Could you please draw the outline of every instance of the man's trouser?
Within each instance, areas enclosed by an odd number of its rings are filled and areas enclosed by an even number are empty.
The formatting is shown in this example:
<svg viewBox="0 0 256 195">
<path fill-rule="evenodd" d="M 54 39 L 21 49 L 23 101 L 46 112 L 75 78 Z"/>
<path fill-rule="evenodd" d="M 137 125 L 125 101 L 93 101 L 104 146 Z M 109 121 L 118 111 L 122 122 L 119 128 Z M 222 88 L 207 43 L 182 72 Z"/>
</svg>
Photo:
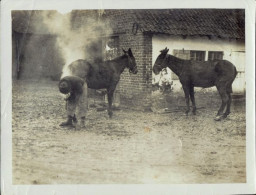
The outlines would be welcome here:
<svg viewBox="0 0 256 195">
<path fill-rule="evenodd" d="M 76 116 L 79 122 L 82 119 L 80 118 L 85 118 L 86 113 L 88 108 L 88 100 L 87 93 L 88 95 L 87 88 L 87 83 L 84 83 L 83 87 L 83 91 L 81 95 L 80 93 L 74 100 L 68 100 L 67 103 L 67 115 L 73 117 L 76 113 Z"/>
</svg>

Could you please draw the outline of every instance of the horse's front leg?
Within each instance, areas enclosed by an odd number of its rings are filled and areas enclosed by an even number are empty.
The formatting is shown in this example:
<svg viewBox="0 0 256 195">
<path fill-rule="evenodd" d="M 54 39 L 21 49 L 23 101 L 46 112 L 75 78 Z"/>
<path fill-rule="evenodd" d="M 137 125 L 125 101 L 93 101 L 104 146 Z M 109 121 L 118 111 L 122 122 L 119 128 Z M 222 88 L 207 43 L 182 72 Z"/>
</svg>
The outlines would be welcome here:
<svg viewBox="0 0 256 195">
<path fill-rule="evenodd" d="M 185 113 L 187 116 L 190 110 L 189 101 L 189 96 L 190 90 L 188 86 L 183 86 L 184 93 L 185 95 L 186 105 L 187 109 L 186 109 Z"/>
<path fill-rule="evenodd" d="M 107 90 L 108 102 L 108 112 L 109 118 L 112 118 L 113 113 L 112 109 L 112 105 L 113 99 L 114 89 L 109 89 Z"/>
</svg>

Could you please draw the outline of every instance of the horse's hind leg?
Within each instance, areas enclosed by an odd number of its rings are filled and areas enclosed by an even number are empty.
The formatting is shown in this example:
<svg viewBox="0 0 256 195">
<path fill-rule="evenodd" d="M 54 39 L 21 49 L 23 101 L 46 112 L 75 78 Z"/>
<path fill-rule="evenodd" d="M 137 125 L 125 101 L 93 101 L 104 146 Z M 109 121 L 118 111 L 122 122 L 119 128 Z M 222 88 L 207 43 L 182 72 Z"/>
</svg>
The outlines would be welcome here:
<svg viewBox="0 0 256 195">
<path fill-rule="evenodd" d="M 229 97 L 227 104 L 226 110 L 223 116 L 223 118 L 225 118 L 230 114 L 230 110 L 232 99 L 231 95 L 232 94 L 228 93 L 228 99 Z"/>
<path fill-rule="evenodd" d="M 192 87 L 194 86 L 190 87 L 190 98 L 192 103 L 192 107 L 193 107 L 192 111 L 195 116 L 196 112 L 196 107 L 194 95 L 194 87 Z"/>
<path fill-rule="evenodd" d="M 108 112 L 109 118 L 112 118 L 113 113 L 112 108 L 112 104 L 113 98 L 114 90 L 109 89 L 107 90 L 108 102 Z"/>
<path fill-rule="evenodd" d="M 217 88 L 221 97 L 222 101 L 222 103 L 219 109 L 216 117 L 215 120 L 221 120 L 222 116 L 223 118 L 223 113 L 224 109 L 226 106 L 229 100 L 229 98 L 226 90 L 225 87 L 218 87 L 217 85 Z"/>
</svg>

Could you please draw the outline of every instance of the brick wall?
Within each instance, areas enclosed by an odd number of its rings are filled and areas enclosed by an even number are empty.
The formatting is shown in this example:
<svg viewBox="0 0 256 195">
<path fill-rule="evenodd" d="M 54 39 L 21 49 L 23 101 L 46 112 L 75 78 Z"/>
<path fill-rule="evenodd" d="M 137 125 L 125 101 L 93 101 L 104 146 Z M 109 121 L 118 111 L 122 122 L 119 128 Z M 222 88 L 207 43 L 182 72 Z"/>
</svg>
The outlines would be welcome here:
<svg viewBox="0 0 256 195">
<path fill-rule="evenodd" d="M 136 21 L 133 11 L 127 10 L 108 10 L 104 13 L 103 17 L 111 20 L 111 24 L 113 29 L 113 33 L 118 35 L 119 39 L 119 55 L 123 54 L 122 48 L 126 50 L 131 49 L 135 58 L 137 63 L 138 73 L 135 75 L 131 73 L 127 69 L 122 73 L 120 82 L 117 89 L 120 94 L 122 106 L 126 105 L 142 109 L 146 107 L 150 104 L 151 89 L 152 77 L 152 35 L 143 33 L 139 28 L 135 34 L 132 30 L 133 25 Z"/>
<path fill-rule="evenodd" d="M 121 99 L 134 106 L 147 106 L 148 102 L 148 98 L 146 98 L 151 92 L 151 81 L 152 77 L 151 75 L 152 53 L 152 44 L 151 37 L 140 32 L 134 35 L 130 32 L 120 36 L 120 46 L 126 49 L 131 48 L 137 63 L 138 72 L 136 75 L 132 74 L 127 70 L 121 75 L 120 86 Z"/>
</svg>

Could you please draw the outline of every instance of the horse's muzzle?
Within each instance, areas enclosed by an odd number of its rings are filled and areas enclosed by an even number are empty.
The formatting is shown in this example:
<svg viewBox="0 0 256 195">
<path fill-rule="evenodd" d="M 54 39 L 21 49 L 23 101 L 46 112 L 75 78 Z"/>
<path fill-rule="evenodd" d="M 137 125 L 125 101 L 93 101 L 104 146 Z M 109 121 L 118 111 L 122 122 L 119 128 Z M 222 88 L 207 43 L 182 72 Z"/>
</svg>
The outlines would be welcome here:
<svg viewBox="0 0 256 195">
<path fill-rule="evenodd" d="M 161 72 L 161 68 L 158 66 L 154 65 L 153 69 L 153 73 L 156 75 L 157 75 Z"/>
<path fill-rule="evenodd" d="M 130 73 L 137 74 L 138 70 L 137 71 L 137 67 L 133 67 L 135 68 L 129 70 Z"/>
</svg>

